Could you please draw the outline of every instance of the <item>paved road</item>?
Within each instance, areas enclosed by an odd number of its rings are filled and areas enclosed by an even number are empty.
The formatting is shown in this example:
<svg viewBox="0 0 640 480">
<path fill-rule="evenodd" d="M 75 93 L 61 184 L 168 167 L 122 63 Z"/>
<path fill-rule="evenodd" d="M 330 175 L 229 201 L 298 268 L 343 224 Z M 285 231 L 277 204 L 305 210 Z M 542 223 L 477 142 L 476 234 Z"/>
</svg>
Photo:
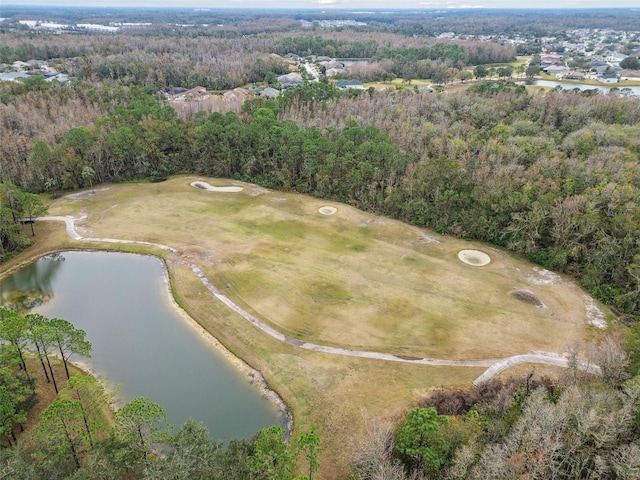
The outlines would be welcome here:
<svg viewBox="0 0 640 480">
<path fill-rule="evenodd" d="M 319 82 L 319 77 L 315 67 L 311 66 L 307 61 L 304 65 L 304 67 L 307 72 L 309 77 L 312 82 Z"/>
<path fill-rule="evenodd" d="M 536 363 L 564 367 L 568 366 L 567 358 L 556 353 L 550 352 L 529 352 L 525 354 L 498 359 L 468 360 L 454 360 L 401 356 L 387 353 L 347 349 L 322 345 L 301 341 L 287 336 L 263 322 L 242 308 L 225 295 L 207 278 L 199 267 L 190 261 L 186 263 L 198 278 L 213 296 L 265 333 L 276 339 L 297 347 L 312 351 L 346 356 L 424 365 L 466 367 L 487 367 L 484 373 L 472 382 L 476 386 L 491 380 L 501 372 L 515 365 L 525 363 Z M 80 241 L 132 244 L 155 247 L 179 255 L 179 250 L 162 244 L 140 241 L 105 238 L 83 237 L 76 230 L 74 217 L 66 216 L 38 217 L 38 220 L 64 222 L 67 234 L 73 239 Z M 582 370 L 597 374 L 600 370 L 598 366 L 581 362 L 578 367 Z"/>
</svg>

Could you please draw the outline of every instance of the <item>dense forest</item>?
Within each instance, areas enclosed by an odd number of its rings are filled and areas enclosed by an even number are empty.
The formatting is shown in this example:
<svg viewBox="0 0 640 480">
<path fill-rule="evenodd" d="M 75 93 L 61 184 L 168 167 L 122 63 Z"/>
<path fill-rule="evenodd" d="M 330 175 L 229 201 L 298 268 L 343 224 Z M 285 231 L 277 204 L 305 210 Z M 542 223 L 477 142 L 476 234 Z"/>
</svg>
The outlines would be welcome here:
<svg viewBox="0 0 640 480">
<path fill-rule="evenodd" d="M 516 46 L 467 40 L 452 41 L 422 37 L 408 37 L 399 34 L 383 32 L 318 32 L 311 37 L 305 31 L 244 36 L 212 37 L 173 37 L 162 35 L 149 36 L 133 32 L 118 35 L 100 34 L 86 36 L 60 35 L 44 32 L 34 36 L 30 33 L 0 35 L 0 63 L 9 64 L 21 59 L 45 61 L 80 80 L 94 82 L 116 82 L 120 85 L 138 86 L 150 93 L 164 87 L 191 87 L 200 86 L 216 90 L 228 89 L 264 81 L 266 73 L 283 74 L 289 72 L 290 64 L 271 53 L 285 54 L 371 58 L 371 66 L 358 74 L 364 79 L 379 80 L 387 78 L 430 78 L 434 71 L 475 65 L 508 62 L 515 59 Z"/>
<path fill-rule="evenodd" d="M 325 84 L 310 84 L 273 101 L 253 100 L 246 103 L 244 114 L 197 114 L 192 121 L 181 121 L 160 99 L 139 90 L 81 84 L 71 88 L 31 80 L 22 85 L 1 86 L 11 99 L 2 105 L 0 177 L 30 192 L 52 192 L 89 186 L 91 182 L 111 182 L 191 172 L 242 179 L 278 189 L 291 190 L 350 203 L 358 207 L 462 237 L 484 240 L 523 254 L 545 267 L 573 275 L 595 296 L 630 316 L 640 314 L 638 191 L 640 176 L 638 169 L 640 102 L 637 98 L 558 92 L 531 95 L 520 85 L 483 83 L 463 93 L 436 95 L 413 91 L 346 94 Z M 41 115 L 31 115 L 36 104 Z"/>
<path fill-rule="evenodd" d="M 517 253 L 546 268 L 571 275 L 620 317 L 624 335 L 610 334 L 594 342 L 586 353 L 572 350 L 570 367 L 562 378 L 551 379 L 530 375 L 459 391 L 438 391 L 395 419 L 367 419 L 366 435 L 345 446 L 352 479 L 369 480 L 560 478 L 640 479 L 640 245 L 640 98 L 584 91 L 536 91 L 504 80 L 476 81 L 464 89 L 437 94 L 411 85 L 412 78 L 460 78 L 460 72 L 514 61 L 516 53 L 539 53 L 539 36 L 569 28 L 637 28 L 638 14 L 614 11 L 566 15 L 559 12 L 455 12 L 443 23 L 433 11 L 392 15 L 306 12 L 200 12 L 167 10 L 153 26 L 133 27 L 119 34 L 50 33 L 0 25 L 0 63 L 33 60 L 51 65 L 75 77 L 71 83 L 47 82 L 37 75 L 20 82 L 0 82 L 0 263 L 32 243 L 31 218 L 47 212 L 38 194 L 52 195 L 109 182 L 160 181 L 168 175 L 190 173 L 230 178 L 342 202 L 446 234 L 488 242 Z M 89 355 L 91 346 L 69 322 L 0 310 L 0 479 L 174 478 L 291 480 L 297 470 L 310 480 L 317 470 L 321 440 L 312 432 L 287 441 L 284 431 L 275 427 L 225 445 L 212 440 L 203 426 L 191 421 L 173 431 L 164 422 L 163 408 L 142 397 L 121 408 L 110 421 L 102 417 L 109 397 L 91 377 L 71 375 L 66 365 L 69 354 Z M 290 71 L 285 55 L 368 58 L 362 79 L 384 82 L 400 76 L 405 82 L 387 90 L 341 91 L 327 82 L 306 83 L 269 100 L 250 98 L 239 113 L 176 112 L 158 91 L 164 87 L 203 87 L 219 90 L 263 82 L 267 76 Z M 133 9 L 120 19 L 103 12 L 61 9 L 60 21 L 146 21 L 150 11 Z M 23 440 L 19 438 L 37 399 L 36 388 L 52 389 L 60 395 L 42 412 L 42 423 Z M 519 45 L 460 37 L 452 41 L 434 37 L 450 30 L 469 35 L 519 32 L 525 40 Z M 337 17 L 368 24 L 325 30 L 316 22 Z M 599 376 L 583 376 L 576 367 L 579 354 L 600 367 Z M 39 12 L 10 7 L 2 15 L 38 19 Z M 175 26 L 195 21 L 209 24 L 185 29 Z M 316 23 L 301 29 L 300 19 Z M 49 361 L 56 351 L 60 361 Z"/>
</svg>

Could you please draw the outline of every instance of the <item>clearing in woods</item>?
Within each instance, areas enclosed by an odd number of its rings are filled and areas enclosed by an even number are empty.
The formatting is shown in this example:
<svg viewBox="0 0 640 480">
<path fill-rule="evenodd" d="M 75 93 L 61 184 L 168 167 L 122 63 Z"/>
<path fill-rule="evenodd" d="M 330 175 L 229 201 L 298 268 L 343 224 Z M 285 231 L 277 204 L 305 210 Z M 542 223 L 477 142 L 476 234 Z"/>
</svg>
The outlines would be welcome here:
<svg viewBox="0 0 640 480">
<path fill-rule="evenodd" d="M 339 453 L 361 421 L 363 408 L 372 416 L 398 411 L 434 386 L 471 383 L 485 368 L 424 366 L 345 357 L 303 350 L 270 338 L 211 297 L 187 265 L 194 263 L 221 292 L 266 324 L 295 340 L 340 348 L 388 353 L 402 357 L 428 357 L 456 360 L 494 359 L 541 350 L 562 353 L 567 345 L 588 336 L 595 304 L 573 283 L 490 246 L 439 236 L 394 220 L 365 213 L 349 206 L 311 197 L 268 190 L 251 184 L 193 177 L 174 177 L 165 182 L 102 186 L 93 193 L 69 195 L 52 201 L 49 214 L 73 216 L 82 237 L 128 239 L 167 245 L 179 251 L 178 255 L 141 245 L 91 244 L 71 240 L 60 234 L 63 226 L 40 223 L 39 229 L 48 234 L 37 250 L 76 248 L 106 248 L 159 254 L 167 261 L 175 297 L 181 306 L 230 350 L 262 372 L 269 384 L 277 390 L 294 412 L 297 430 L 316 428 L 325 441 L 323 478 L 333 478 L 345 469 Z M 216 191 L 206 185 L 242 187 Z M 29 251 L 14 261 L 26 260 Z"/>
</svg>

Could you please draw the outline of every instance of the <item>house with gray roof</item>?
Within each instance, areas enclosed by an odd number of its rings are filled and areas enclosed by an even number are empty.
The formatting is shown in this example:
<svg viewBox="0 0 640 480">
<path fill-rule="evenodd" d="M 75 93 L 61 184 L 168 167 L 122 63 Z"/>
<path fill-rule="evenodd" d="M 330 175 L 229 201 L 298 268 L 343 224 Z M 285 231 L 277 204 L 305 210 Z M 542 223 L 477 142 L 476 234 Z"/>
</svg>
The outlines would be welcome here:
<svg viewBox="0 0 640 480">
<path fill-rule="evenodd" d="M 302 76 L 298 73 L 293 72 L 288 74 L 277 77 L 277 79 L 281 86 L 284 88 L 301 85 L 303 82 Z"/>
<path fill-rule="evenodd" d="M 23 72 L 10 72 L 8 73 L 0 74 L 0 81 L 11 81 L 16 82 L 20 80 L 21 79 L 26 79 L 31 77 L 31 75 Z"/>
<path fill-rule="evenodd" d="M 278 90 L 271 87 L 266 87 L 260 94 L 260 96 L 266 98 L 275 98 L 277 97 L 281 94 Z"/>
<path fill-rule="evenodd" d="M 70 82 L 70 78 L 67 74 L 59 73 L 54 74 L 56 75 L 51 75 L 45 78 L 45 81 L 50 82 L 54 81 L 54 80 L 59 82 L 62 83 L 66 83 Z"/>
<path fill-rule="evenodd" d="M 547 73 L 551 75 L 558 76 L 562 75 L 570 71 L 571 70 L 567 67 L 563 65 L 551 65 L 546 68 Z"/>
<path fill-rule="evenodd" d="M 605 74 L 602 74 L 597 76 L 597 80 L 604 83 L 617 83 L 619 82 L 619 78 L 617 74 L 613 73 L 609 73 Z"/>
<path fill-rule="evenodd" d="M 632 70 L 626 69 L 628 70 L 622 70 L 618 72 L 619 75 L 622 80 L 640 81 L 640 71 L 638 70 Z"/>
<path fill-rule="evenodd" d="M 340 89 L 346 90 L 351 89 L 364 89 L 364 87 L 363 83 L 359 80 L 355 79 L 350 79 L 352 80 L 339 80 L 335 82 L 335 86 Z"/>
</svg>

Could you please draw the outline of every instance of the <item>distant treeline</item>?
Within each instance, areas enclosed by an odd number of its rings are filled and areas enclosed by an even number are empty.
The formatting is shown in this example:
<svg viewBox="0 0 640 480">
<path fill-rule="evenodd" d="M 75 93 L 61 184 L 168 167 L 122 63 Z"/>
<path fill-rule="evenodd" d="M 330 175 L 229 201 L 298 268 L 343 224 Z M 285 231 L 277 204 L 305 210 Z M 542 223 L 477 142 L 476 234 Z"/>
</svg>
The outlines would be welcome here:
<svg viewBox="0 0 640 480">
<path fill-rule="evenodd" d="M 423 38 L 418 42 L 406 41 L 404 46 L 398 46 L 390 47 L 387 42 L 378 42 L 374 39 L 364 40 L 354 40 L 305 36 L 285 37 L 275 51 L 281 54 L 293 53 L 301 56 L 316 55 L 343 58 L 369 58 L 378 61 L 387 59 L 395 61 L 416 62 L 422 60 L 438 60 L 449 65 L 460 67 L 468 65 L 472 65 L 509 62 L 515 60 L 516 50 L 515 46 L 507 46 L 496 43 L 485 42 L 428 40 Z"/>
<path fill-rule="evenodd" d="M 367 58 L 372 60 L 372 72 L 357 71 L 349 75 L 371 78 L 378 80 L 397 78 L 433 78 L 435 71 L 453 67 L 458 69 L 471 65 L 502 63 L 514 61 L 518 49 L 512 45 L 503 45 L 497 42 L 457 40 L 453 41 L 421 37 L 407 37 L 400 34 L 373 31 L 355 32 L 319 32 L 312 36 L 306 31 L 287 34 L 286 30 L 264 36 L 246 35 L 210 36 L 186 35 L 174 38 L 164 32 L 160 35 L 148 36 L 148 32 L 125 31 L 117 35 L 107 34 L 55 34 L 48 32 L 37 32 L 0 34 L 0 63 L 10 64 L 16 61 L 36 61 L 35 69 L 46 62 L 77 79 L 95 82 L 107 81 L 129 86 L 138 86 L 152 92 L 163 87 L 179 87 L 190 88 L 201 86 L 211 90 L 228 89 L 264 81 L 267 73 L 278 75 L 286 73 L 297 67 L 271 54 L 349 58 Z"/>
<path fill-rule="evenodd" d="M 384 13 L 373 9 L 369 11 L 288 9 L 237 9 L 215 8 L 208 9 L 154 8 L 99 8 L 35 6 L 3 5 L 3 18 L 38 18 L 64 23 L 151 22 L 154 28 L 139 29 L 150 33 L 162 29 L 167 35 L 180 36 L 193 34 L 202 35 L 217 35 L 221 30 L 227 34 L 259 34 L 268 31 L 282 31 L 300 28 L 300 21 L 351 20 L 367 24 L 355 28 L 382 31 L 391 31 L 408 35 L 437 35 L 444 32 L 454 31 L 460 34 L 500 35 L 506 33 L 532 34 L 542 36 L 571 29 L 590 28 L 637 31 L 640 15 L 637 9 L 625 8 L 569 9 L 448 9 L 445 14 L 441 9 L 384 9 Z M 353 29 L 354 27 L 339 26 L 336 30 Z M 194 26 L 175 28 L 175 24 Z"/>
</svg>

